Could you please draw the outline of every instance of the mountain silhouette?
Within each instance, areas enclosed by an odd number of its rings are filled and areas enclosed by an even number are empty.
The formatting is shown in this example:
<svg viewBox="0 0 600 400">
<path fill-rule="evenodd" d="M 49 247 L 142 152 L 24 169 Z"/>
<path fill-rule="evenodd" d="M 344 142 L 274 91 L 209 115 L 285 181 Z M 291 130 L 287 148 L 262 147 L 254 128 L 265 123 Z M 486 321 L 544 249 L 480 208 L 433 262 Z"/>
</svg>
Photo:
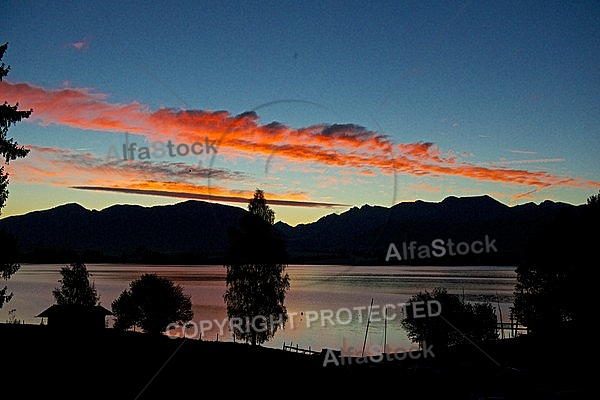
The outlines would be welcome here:
<svg viewBox="0 0 600 400">
<path fill-rule="evenodd" d="M 448 197 L 439 202 L 402 202 L 390 207 L 365 205 L 352 208 L 340 214 L 332 213 L 313 222 L 294 226 L 281 222 L 275 224 L 275 231 L 285 239 L 291 263 L 329 263 L 373 265 L 402 264 L 433 264 L 496 265 L 517 263 L 524 245 L 560 212 L 578 213 L 582 207 L 553 201 L 509 206 L 486 195 L 469 197 Z M 245 208 L 191 200 L 171 205 L 146 207 L 134 205 L 115 205 L 102 210 L 89 210 L 77 204 L 67 204 L 48 209 L 0 219 L 0 229 L 17 238 L 22 262 L 70 262 L 75 259 L 86 262 L 141 262 L 152 263 L 217 264 L 222 262 L 228 243 L 227 229 L 236 226 L 241 215 L 247 212 Z M 401 256 L 386 259 L 392 242 Z M 418 257 L 419 248 L 425 254 L 430 251 L 429 257 Z M 413 243 L 412 257 L 407 249 Z M 445 247 L 441 257 L 441 242 Z"/>
<path fill-rule="evenodd" d="M 360 208 L 355 207 L 340 215 L 334 214 L 326 216 L 313 223 L 291 227 L 278 222 L 278 228 L 286 239 L 291 252 L 307 262 L 312 262 L 321 257 L 330 262 L 385 265 L 390 264 L 469 264 L 473 265 L 506 263 L 513 264 L 517 262 L 523 249 L 532 237 L 539 232 L 560 212 L 578 213 L 581 207 L 557 202 L 545 201 L 538 205 L 531 203 L 510 207 L 488 196 L 449 197 L 439 202 L 416 201 L 399 203 L 389 208 L 365 205 Z M 471 253 L 455 257 L 450 256 L 421 258 L 417 257 L 385 260 L 390 244 L 394 243 L 397 248 L 414 241 L 416 247 L 423 245 L 431 246 L 432 241 L 438 239 L 446 242 L 450 239 L 453 243 L 481 241 L 485 244 L 486 235 L 497 250 L 481 254 Z"/>
</svg>

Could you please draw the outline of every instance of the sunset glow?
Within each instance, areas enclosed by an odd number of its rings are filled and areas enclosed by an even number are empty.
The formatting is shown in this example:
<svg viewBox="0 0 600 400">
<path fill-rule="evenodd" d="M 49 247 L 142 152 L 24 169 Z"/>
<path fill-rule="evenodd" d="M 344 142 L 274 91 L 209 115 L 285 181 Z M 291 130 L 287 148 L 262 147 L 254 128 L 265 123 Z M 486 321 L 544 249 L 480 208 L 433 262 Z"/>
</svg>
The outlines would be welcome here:
<svg viewBox="0 0 600 400">
<path fill-rule="evenodd" d="M 343 69 L 323 65 L 317 76 L 295 75 L 293 84 L 280 77 L 269 85 L 267 72 L 254 82 L 243 81 L 250 71 L 229 78 L 248 95 L 238 96 L 216 81 L 220 68 L 231 72 L 236 64 L 229 64 L 232 53 L 241 64 L 246 52 L 236 48 L 205 47 L 220 58 L 209 78 L 205 77 L 207 64 L 192 51 L 188 52 L 202 73 L 180 73 L 188 63 L 162 42 L 158 42 L 172 71 L 154 67 L 149 42 L 141 38 L 129 43 L 92 22 L 93 10 L 83 18 L 88 24 L 75 24 L 70 30 L 42 37 L 33 30 L 24 35 L 25 19 L 15 14 L 0 31 L 9 45 L 4 61 L 12 67 L 10 75 L 0 84 L 1 99 L 33 112 L 31 117 L 10 130 L 18 142 L 31 150 L 27 157 L 10 163 L 10 196 L 3 217 L 74 201 L 90 208 L 103 208 L 116 203 L 164 204 L 190 199 L 243 204 L 257 186 L 263 188 L 275 209 L 278 218 L 293 225 L 366 204 L 387 206 L 417 199 L 437 201 L 445 197 L 489 194 L 506 204 L 550 200 L 581 204 L 600 187 L 597 160 L 599 116 L 584 110 L 597 110 L 598 99 L 587 95 L 597 89 L 598 79 L 570 81 L 583 95 L 568 99 L 572 90 L 552 82 L 544 74 L 528 73 L 541 82 L 525 84 L 493 78 L 505 70 L 519 73 L 523 61 L 532 72 L 550 56 L 541 49 L 556 43 L 557 58 L 573 59 L 575 43 L 582 53 L 578 65 L 592 64 L 594 46 L 577 42 L 594 28 L 578 23 L 576 32 L 566 31 L 577 22 L 568 19 L 548 37 L 540 35 L 513 51 L 522 53 L 539 49 L 538 57 L 515 62 L 505 57 L 498 67 L 486 61 L 487 52 L 472 31 L 473 21 L 482 17 L 501 30 L 501 19 L 528 18 L 503 8 L 504 18 L 495 20 L 478 4 L 461 9 L 449 26 L 451 12 L 439 12 L 430 17 L 438 23 L 419 30 L 420 44 L 393 37 L 399 31 L 405 32 L 411 21 L 399 15 L 383 17 L 386 7 L 366 10 L 367 14 L 396 22 L 383 30 L 390 38 L 378 60 L 369 56 L 374 39 L 365 39 L 357 47 L 349 42 L 329 51 L 341 58 L 351 48 L 370 60 L 364 73 L 349 70 L 347 79 L 367 80 L 359 86 L 368 96 L 337 87 L 344 79 Z M 305 43 L 295 42 L 287 64 L 273 64 L 267 68 L 275 76 L 316 65 Z M 394 60 L 393 44 L 406 46 L 405 61 L 383 74 L 387 62 Z M 82 65 L 110 69 L 110 79 L 94 78 Z M 465 64 L 448 56 L 459 49 L 465 57 L 480 57 L 481 62 Z M 32 68 L 36 45 L 45 49 L 40 55 L 49 68 Z M 535 20 L 532 26 L 519 25 L 523 35 L 548 23 Z M 492 44 L 502 50 L 512 39 L 497 36 Z M 471 87 L 484 80 L 480 89 L 491 97 L 475 94 Z M 98 61 L 109 55 L 121 68 Z M 465 65 L 474 82 L 461 79 Z M 331 80 L 331 90 L 319 90 L 325 80 Z M 264 51 L 286 51 L 274 44 Z M 150 30 L 157 40 L 164 33 Z M 549 75 L 560 76 L 558 65 Z M 25 197 L 40 192 L 35 201 Z"/>
</svg>

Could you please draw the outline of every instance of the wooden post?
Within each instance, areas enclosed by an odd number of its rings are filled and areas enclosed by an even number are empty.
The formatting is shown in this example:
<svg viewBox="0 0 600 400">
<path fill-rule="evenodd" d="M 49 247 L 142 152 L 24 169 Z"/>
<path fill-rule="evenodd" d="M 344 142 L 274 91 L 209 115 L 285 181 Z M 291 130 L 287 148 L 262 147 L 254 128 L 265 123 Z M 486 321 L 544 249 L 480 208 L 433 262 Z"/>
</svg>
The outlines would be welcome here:
<svg viewBox="0 0 600 400">
<path fill-rule="evenodd" d="M 504 338 L 504 329 L 502 316 L 502 312 L 500 306 L 500 304 L 498 298 L 497 293 L 496 293 L 498 309 L 499 311 L 500 318 L 501 336 L 503 340 Z"/>
<path fill-rule="evenodd" d="M 512 314 L 511 312 L 510 319 L 510 333 L 512 338 L 514 338 L 516 336 L 514 331 L 514 327 L 513 322 L 514 324 L 514 319 Z"/>
<path fill-rule="evenodd" d="M 371 311 L 373 303 L 373 297 L 371 300 L 371 304 L 369 308 L 369 311 L 367 324 L 366 328 L 365 337 L 362 350 L 361 356 L 364 356 L 364 352 L 366 344 L 367 337 L 369 325 L 370 325 Z"/>
<path fill-rule="evenodd" d="M 388 307 L 384 308 L 384 338 L 383 349 L 383 353 L 386 354 L 386 348 L 387 340 L 386 336 L 387 332 L 387 308 Z"/>
</svg>

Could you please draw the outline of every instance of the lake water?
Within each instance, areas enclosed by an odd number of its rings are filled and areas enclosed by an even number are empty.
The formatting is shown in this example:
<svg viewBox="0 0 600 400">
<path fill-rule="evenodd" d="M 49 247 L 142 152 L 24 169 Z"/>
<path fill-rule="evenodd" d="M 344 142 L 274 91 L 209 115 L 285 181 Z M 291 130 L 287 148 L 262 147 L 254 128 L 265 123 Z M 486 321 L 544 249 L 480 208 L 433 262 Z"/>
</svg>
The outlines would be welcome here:
<svg viewBox="0 0 600 400">
<path fill-rule="evenodd" d="M 284 302 L 291 317 L 285 329 L 277 332 L 274 338 L 263 346 L 280 348 L 285 344 L 318 351 L 324 348 L 342 349 L 350 347 L 359 348 L 385 345 L 388 351 L 407 349 L 413 345 L 400 325 L 401 305 L 417 292 L 443 286 L 449 292 L 464 296 L 465 301 L 490 301 L 495 308 L 499 320 L 508 321 L 516 277 L 515 266 L 466 267 L 386 266 L 289 265 L 286 271 L 290 274 L 291 287 Z M 191 295 L 194 315 L 192 327 L 188 331 L 189 336 L 203 328 L 203 340 L 232 341 L 223 296 L 225 289 L 225 269 L 221 266 L 166 266 L 119 264 L 86 264 L 100 298 L 101 304 L 110 310 L 112 301 L 136 279 L 144 273 L 154 273 L 168 278 L 181 285 L 186 293 Z M 59 285 L 61 265 L 25 264 L 6 284 L 15 296 L 0 311 L 0 322 L 13 317 L 26 323 L 39 324 L 42 319 L 34 317 L 53 303 L 52 290 Z M 387 320 L 383 317 L 383 309 L 387 305 Z M 373 300 L 370 322 L 368 308 Z M 73 334 L 77 334 L 77 327 L 73 326 Z"/>
</svg>

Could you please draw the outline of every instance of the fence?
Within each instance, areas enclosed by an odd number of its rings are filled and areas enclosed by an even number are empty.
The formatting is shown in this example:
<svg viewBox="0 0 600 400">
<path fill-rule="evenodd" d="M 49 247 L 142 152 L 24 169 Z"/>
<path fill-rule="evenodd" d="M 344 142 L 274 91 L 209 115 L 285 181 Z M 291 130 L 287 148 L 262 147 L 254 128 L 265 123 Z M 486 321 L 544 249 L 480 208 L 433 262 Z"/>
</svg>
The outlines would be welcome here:
<svg viewBox="0 0 600 400">
<path fill-rule="evenodd" d="M 320 354 L 320 352 L 311 350 L 310 346 L 308 349 L 300 348 L 298 344 L 297 343 L 294 347 L 291 341 L 289 345 L 284 344 L 286 343 L 284 341 L 283 346 L 283 350 L 291 351 L 304 354 L 312 354 L 310 355 L 316 354 Z"/>
</svg>

